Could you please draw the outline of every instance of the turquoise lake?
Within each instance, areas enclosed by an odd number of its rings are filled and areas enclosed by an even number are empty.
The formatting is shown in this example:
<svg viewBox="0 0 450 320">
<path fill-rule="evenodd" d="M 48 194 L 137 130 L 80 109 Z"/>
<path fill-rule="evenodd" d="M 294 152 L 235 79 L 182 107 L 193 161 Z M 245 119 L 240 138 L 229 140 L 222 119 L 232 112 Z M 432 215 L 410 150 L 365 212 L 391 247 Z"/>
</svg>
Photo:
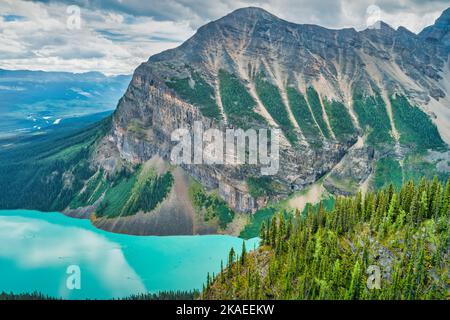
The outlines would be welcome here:
<svg viewBox="0 0 450 320">
<path fill-rule="evenodd" d="M 173 236 L 167 237 L 122 235 L 107 232 L 97 229 L 87 220 L 80 220 L 67 217 L 60 213 L 46 213 L 24 210 L 0 210 L 0 292 L 28 293 L 37 291 L 50 296 L 68 299 L 105 299 L 125 297 L 134 294 L 167 290 L 182 290 L 201 289 L 208 272 L 219 272 L 221 259 L 226 262 L 229 250 L 233 247 L 240 254 L 243 239 L 230 236 L 213 235 L 207 236 Z M 80 289 L 68 289 L 66 283 L 69 276 L 67 268 L 74 265 L 80 267 Z M 257 247 L 258 239 L 246 240 L 246 247 L 250 250 Z"/>
</svg>

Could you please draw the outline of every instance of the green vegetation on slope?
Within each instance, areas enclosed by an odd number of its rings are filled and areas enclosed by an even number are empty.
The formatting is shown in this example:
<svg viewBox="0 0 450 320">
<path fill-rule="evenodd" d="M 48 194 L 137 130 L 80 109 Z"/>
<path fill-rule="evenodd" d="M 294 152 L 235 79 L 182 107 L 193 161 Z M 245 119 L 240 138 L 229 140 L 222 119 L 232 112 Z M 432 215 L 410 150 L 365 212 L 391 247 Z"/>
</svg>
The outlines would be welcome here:
<svg viewBox="0 0 450 320">
<path fill-rule="evenodd" d="M 44 211 L 60 211 L 66 208 L 76 195 L 83 187 L 86 182 L 97 172 L 90 167 L 89 160 L 96 144 L 110 128 L 111 119 L 108 118 L 79 132 L 65 133 L 61 135 L 50 136 L 46 139 L 31 140 L 9 150 L 2 149 L 0 155 L 0 209 L 32 209 Z"/>
<path fill-rule="evenodd" d="M 365 96 L 356 90 L 353 95 L 353 108 L 358 118 L 361 127 L 368 135 L 366 140 L 369 145 L 378 146 L 385 144 L 393 143 L 392 137 L 390 134 L 391 129 L 389 117 L 387 113 L 386 106 L 381 96 L 378 94 L 374 96 Z"/>
<path fill-rule="evenodd" d="M 438 171 L 436 167 L 437 163 L 427 161 L 423 155 L 419 154 L 412 154 L 405 157 L 403 165 L 403 173 L 405 181 L 413 180 L 417 182 L 423 177 L 430 179 L 437 175 L 440 180 L 444 181 L 450 177 L 450 171 Z"/>
<path fill-rule="evenodd" d="M 287 87 L 287 94 L 291 110 L 304 135 L 310 144 L 320 147 L 321 145 L 321 133 L 314 120 L 311 113 L 305 98 L 299 91 L 291 87 Z"/>
<path fill-rule="evenodd" d="M 149 212 L 156 208 L 158 204 L 162 202 L 169 193 L 173 184 L 173 177 L 171 173 L 167 172 L 159 177 L 152 169 L 146 171 L 140 166 L 130 173 L 129 169 L 123 169 L 118 175 L 114 177 L 110 187 L 106 192 L 104 197 L 95 212 L 97 217 L 108 216 L 106 217 L 126 216 L 133 215 L 140 211 Z"/>
<path fill-rule="evenodd" d="M 167 196 L 171 189 L 174 181 L 172 174 L 170 172 L 166 172 L 166 173 L 160 176 L 154 175 L 145 179 L 141 182 L 139 178 L 137 183 L 134 187 L 132 193 L 133 197 L 128 201 L 124 211 L 132 214 L 139 211 L 148 212 L 152 211 Z"/>
<path fill-rule="evenodd" d="M 398 95 L 391 97 L 391 101 L 394 119 L 397 128 L 400 134 L 400 142 L 413 147 L 419 151 L 423 151 L 429 149 L 437 149 L 445 147 L 445 144 L 441 138 L 437 129 L 428 116 L 418 107 L 412 106 L 404 96 Z"/>
<path fill-rule="evenodd" d="M 301 216 L 306 216 L 311 212 L 316 213 L 320 210 L 323 209 L 327 211 L 332 211 L 334 207 L 336 200 L 336 198 L 330 196 L 327 198 L 325 198 L 318 203 L 316 204 L 307 203 L 301 214 L 303 215 Z"/>
<path fill-rule="evenodd" d="M 136 119 L 132 119 L 134 120 L 131 120 L 127 127 L 127 131 L 133 133 L 136 138 L 141 139 L 145 138 L 146 132 L 141 120 Z"/>
<path fill-rule="evenodd" d="M 436 178 L 432 181 L 423 180 L 417 185 L 409 181 L 397 193 L 393 186 L 376 193 L 368 193 L 364 198 L 360 193 L 352 198 L 337 198 L 333 211 L 327 211 L 321 206 L 316 213 L 310 210 L 306 216 L 291 217 L 286 220 L 283 214 L 273 217 L 270 224 L 263 224 L 260 233 L 263 245 L 254 253 L 247 253 L 245 247 L 238 258 L 233 248 L 230 252 L 226 268 L 217 276 L 208 279 L 201 298 L 208 299 L 345 299 L 353 300 L 364 299 L 448 299 L 449 286 L 448 281 L 450 230 L 450 181 L 444 186 Z M 380 271 L 379 285 L 374 281 L 377 277 L 373 270 Z"/>
<path fill-rule="evenodd" d="M 275 214 L 280 211 L 285 212 L 286 219 L 290 214 L 301 215 L 306 216 L 309 211 L 317 212 L 320 206 L 330 211 L 333 209 L 335 201 L 335 197 L 329 197 L 322 200 L 316 204 L 307 203 L 305 207 L 301 213 L 296 209 L 294 211 L 284 206 L 283 204 L 279 203 L 272 205 L 266 207 L 258 210 L 252 215 L 249 222 L 241 232 L 239 237 L 245 239 L 249 239 L 254 238 L 259 236 L 262 224 L 270 221 Z"/>
<path fill-rule="evenodd" d="M 157 293 L 148 293 L 144 294 L 132 295 L 128 297 L 119 300 L 195 300 L 199 297 L 200 293 L 198 290 L 184 291 L 180 290 L 172 291 L 161 291 Z"/>
<path fill-rule="evenodd" d="M 265 75 L 263 73 L 259 73 L 255 80 L 256 86 L 256 90 L 259 97 L 269 113 L 282 130 L 284 134 L 290 143 L 295 144 L 297 141 L 297 137 L 294 126 L 290 120 L 289 115 L 286 109 L 287 106 L 284 106 L 283 100 L 277 87 L 265 79 Z"/>
<path fill-rule="evenodd" d="M 329 101 L 324 97 L 323 102 L 331 127 L 336 137 L 336 139 L 342 142 L 346 142 L 355 136 L 356 132 L 355 128 L 351 119 L 351 117 L 346 107 L 342 103 L 335 101 Z"/>
<path fill-rule="evenodd" d="M 219 83 L 221 99 L 225 114 L 227 115 L 228 122 L 239 128 L 246 129 L 252 128 L 255 126 L 259 126 L 266 123 L 265 119 L 254 111 L 256 104 L 253 98 L 252 98 L 243 84 L 236 76 L 220 69 L 219 76 Z"/>
<path fill-rule="evenodd" d="M 375 174 L 373 182 L 373 185 L 376 190 L 380 189 L 392 183 L 396 188 L 400 188 L 402 184 L 403 178 L 402 169 L 399 162 L 394 159 L 386 157 L 387 158 L 382 158 L 377 162 L 375 170 Z"/>
<path fill-rule="evenodd" d="M 324 115 L 322 107 L 318 93 L 316 92 L 314 88 L 310 87 L 307 90 L 307 98 L 315 119 L 321 130 L 324 136 L 329 139 L 331 136 L 330 131 L 329 133 L 328 127 L 324 119 Z"/>
<path fill-rule="evenodd" d="M 124 168 L 119 174 L 115 176 L 110 178 L 110 184 L 101 202 L 95 211 L 95 215 L 98 217 L 108 216 L 106 217 L 115 217 L 125 215 L 130 215 L 131 213 L 126 211 L 125 207 L 132 195 L 133 186 L 135 185 L 138 172 L 132 172 Z"/>
<path fill-rule="evenodd" d="M 30 293 L 22 293 L 18 294 L 2 292 L 0 294 L 0 301 L 7 301 L 7 300 L 11 301 L 28 300 L 26 301 L 37 300 L 58 300 L 55 298 L 53 298 L 47 295 L 42 294 L 38 292 Z"/>
<path fill-rule="evenodd" d="M 225 229 L 228 224 L 233 220 L 235 214 L 233 210 L 230 209 L 225 201 L 220 198 L 217 194 L 213 193 L 207 193 L 202 186 L 202 185 L 194 181 L 191 185 L 189 189 L 189 195 L 196 210 L 203 218 L 207 222 L 212 220 L 216 218 L 221 229 Z"/>
<path fill-rule="evenodd" d="M 73 209 L 85 206 L 92 205 L 99 199 L 106 190 L 108 185 L 104 178 L 103 170 L 100 170 L 86 182 L 85 187 L 70 203 L 70 208 Z"/>
<path fill-rule="evenodd" d="M 271 207 L 267 207 L 258 210 L 252 215 L 249 222 L 241 232 L 239 236 L 240 238 L 247 239 L 258 237 L 261 226 L 265 221 L 270 220 L 275 213 L 276 213 L 276 209 Z"/>
<path fill-rule="evenodd" d="M 132 295 L 124 298 L 118 300 L 193 300 L 197 299 L 200 294 L 197 290 L 186 291 L 178 290 L 174 291 L 172 290 L 170 291 L 161 291 L 157 293 L 149 293 Z M 18 294 L 2 292 L 0 294 L 0 301 L 11 300 L 58 300 L 58 299 L 36 292 L 29 294 L 26 293 Z"/>
<path fill-rule="evenodd" d="M 257 177 L 250 176 L 246 180 L 249 192 L 251 196 L 255 198 L 264 197 L 270 197 L 276 195 L 277 191 L 279 187 L 278 183 L 274 181 L 270 176 L 265 176 Z"/>
<path fill-rule="evenodd" d="M 217 105 L 215 98 L 215 93 L 214 88 L 209 85 L 196 71 L 192 71 L 191 78 L 178 79 L 174 78 L 166 82 L 167 86 L 172 89 L 183 99 L 190 103 L 199 107 L 203 115 L 210 118 L 218 119 L 218 120 L 222 119 L 219 108 Z"/>
<path fill-rule="evenodd" d="M 148 212 L 155 208 L 165 197 L 171 189 L 173 179 L 170 172 L 160 177 L 153 175 L 143 175 L 139 169 L 133 171 L 124 167 L 118 173 L 106 175 L 104 171 L 93 166 L 92 161 L 93 154 L 98 142 L 110 128 L 111 118 L 106 119 L 79 132 L 72 132 L 37 140 L 31 139 L 16 147 L 4 150 L 0 154 L 0 209 L 30 209 L 44 211 L 62 211 L 67 208 L 74 209 L 93 205 L 100 200 L 100 204 L 96 211 L 97 216 L 107 216 L 111 217 L 134 214 L 141 210 Z"/>
</svg>

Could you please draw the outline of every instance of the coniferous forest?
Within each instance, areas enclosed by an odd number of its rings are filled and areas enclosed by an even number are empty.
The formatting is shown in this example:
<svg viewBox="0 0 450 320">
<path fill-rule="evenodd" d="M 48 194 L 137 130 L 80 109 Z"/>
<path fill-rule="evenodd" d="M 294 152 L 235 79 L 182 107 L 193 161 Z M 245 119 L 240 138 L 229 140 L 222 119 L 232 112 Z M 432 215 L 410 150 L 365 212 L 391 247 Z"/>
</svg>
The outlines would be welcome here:
<svg viewBox="0 0 450 320">
<path fill-rule="evenodd" d="M 337 198 L 333 211 L 327 211 L 320 204 L 316 212 L 311 208 L 304 216 L 298 212 L 287 220 L 284 214 L 276 215 L 261 226 L 261 247 L 254 252 L 248 253 L 245 246 L 240 254 L 231 249 L 226 266 L 222 264 L 222 273 L 208 277 L 202 297 L 206 299 L 409 299 L 449 299 L 450 217 L 450 180 L 444 185 L 436 178 L 430 181 L 423 179 L 418 183 L 408 182 L 398 191 L 392 186 L 375 193 Z"/>
<path fill-rule="evenodd" d="M 137 294 L 125 297 L 117 300 L 193 300 L 199 296 L 199 292 L 196 290 L 189 291 L 175 290 L 177 291 L 172 290 L 170 291 L 161 291 L 157 293 L 147 293 Z M 47 295 L 42 294 L 38 292 L 17 294 L 4 292 L 0 292 L 0 301 L 9 300 L 60 300 L 57 298 L 51 297 Z"/>
</svg>

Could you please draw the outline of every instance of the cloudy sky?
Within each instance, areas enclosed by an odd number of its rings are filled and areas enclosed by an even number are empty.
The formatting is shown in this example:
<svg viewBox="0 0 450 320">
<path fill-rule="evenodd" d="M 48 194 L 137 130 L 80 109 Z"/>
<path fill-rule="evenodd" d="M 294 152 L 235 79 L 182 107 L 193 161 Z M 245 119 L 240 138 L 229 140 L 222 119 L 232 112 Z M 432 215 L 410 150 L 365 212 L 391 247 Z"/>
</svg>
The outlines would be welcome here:
<svg viewBox="0 0 450 320">
<path fill-rule="evenodd" d="M 402 25 L 414 32 L 420 32 L 424 27 L 433 23 L 443 10 L 450 6 L 450 0 L 262 0 L 258 1 L 242 0 L 82 0 L 74 1 L 56 0 L 27 1 L 19 0 L 0 0 L 0 69 L 20 69 L 81 72 L 88 71 L 100 71 L 107 74 L 129 74 L 143 61 L 147 60 L 149 56 L 169 48 L 175 47 L 194 34 L 196 29 L 208 21 L 217 19 L 238 8 L 250 6 L 259 6 L 286 20 L 298 23 L 311 23 L 331 28 L 355 27 L 359 31 L 380 19 L 395 27 Z"/>
</svg>

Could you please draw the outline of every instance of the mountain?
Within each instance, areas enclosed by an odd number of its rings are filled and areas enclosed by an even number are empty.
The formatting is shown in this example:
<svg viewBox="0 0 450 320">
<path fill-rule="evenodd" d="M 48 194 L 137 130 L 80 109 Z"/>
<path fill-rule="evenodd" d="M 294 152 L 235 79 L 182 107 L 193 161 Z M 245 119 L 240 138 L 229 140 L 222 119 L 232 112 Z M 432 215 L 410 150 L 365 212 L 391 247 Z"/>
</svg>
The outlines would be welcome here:
<svg viewBox="0 0 450 320">
<path fill-rule="evenodd" d="M 113 110 L 118 100 L 125 90 L 132 76 L 113 76 L 109 77 L 97 72 L 79 73 L 34 71 L 22 70 L 0 70 L 0 137 L 9 136 L 15 136 L 25 133 L 40 133 L 46 128 L 55 127 L 71 118 Z"/>
<path fill-rule="evenodd" d="M 435 24 L 424 29 L 419 35 L 422 38 L 428 41 L 440 43 L 446 47 L 449 52 L 450 48 L 450 8 L 443 12 L 441 16 L 436 20 Z"/>
<path fill-rule="evenodd" d="M 188 234 L 225 232 L 238 235 L 249 219 L 247 213 L 256 212 L 251 223 L 266 212 L 264 207 L 288 201 L 288 207 L 302 208 L 305 201 L 316 201 L 323 197 L 377 189 L 390 183 L 400 187 L 402 181 L 436 175 L 445 180 L 450 171 L 448 144 L 450 140 L 450 71 L 445 37 L 417 35 L 401 27 L 396 30 L 385 24 L 359 32 L 353 29 L 332 30 L 313 25 L 301 25 L 287 22 L 259 8 L 243 8 L 200 28 L 194 36 L 178 47 L 153 56 L 137 68 L 112 117 L 101 123 L 101 130 L 91 129 L 84 133 L 66 138 L 64 142 L 69 148 L 38 146 L 45 154 L 32 163 L 23 164 L 22 173 L 12 176 L 18 163 L 6 164 L 0 174 L 5 175 L 1 189 L 8 189 L 0 198 L 0 208 L 36 208 L 42 210 L 62 210 L 71 216 L 88 217 L 99 227 L 118 232 L 145 234 Z M 169 165 L 173 131 L 180 128 L 193 128 L 195 121 L 201 121 L 205 129 L 246 128 L 279 128 L 282 133 L 280 145 L 280 168 L 274 176 L 261 176 L 260 165 Z M 29 194 L 18 199 L 13 193 L 23 188 L 25 172 L 34 173 L 38 165 L 40 169 L 26 185 Z M 441 18 L 435 24 L 442 30 L 446 20 Z M 308 188 L 313 188 L 315 194 L 310 198 Z M 36 203 L 32 194 L 42 200 Z M 39 185 L 39 196 L 34 193 Z"/>
</svg>

